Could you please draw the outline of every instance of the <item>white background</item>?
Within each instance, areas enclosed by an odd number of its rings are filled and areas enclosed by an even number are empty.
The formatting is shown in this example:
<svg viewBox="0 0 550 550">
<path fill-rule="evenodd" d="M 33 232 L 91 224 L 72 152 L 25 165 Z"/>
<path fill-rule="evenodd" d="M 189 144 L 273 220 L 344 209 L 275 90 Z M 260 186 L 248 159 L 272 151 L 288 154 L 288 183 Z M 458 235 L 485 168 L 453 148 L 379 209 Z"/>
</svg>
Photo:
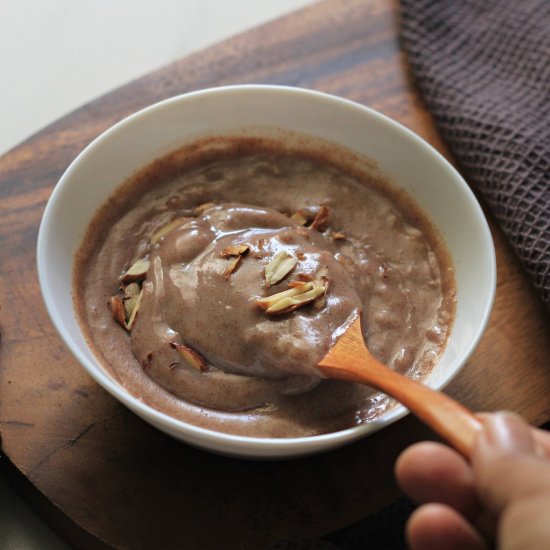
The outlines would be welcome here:
<svg viewBox="0 0 550 550">
<path fill-rule="evenodd" d="M 0 0 L 0 155 L 45 126 L 78 107 L 117 87 L 168 63 L 249 28 L 314 2 L 308 0 Z M 57 550 L 68 548 L 13 492 L 0 477 L 0 550 Z"/>
</svg>

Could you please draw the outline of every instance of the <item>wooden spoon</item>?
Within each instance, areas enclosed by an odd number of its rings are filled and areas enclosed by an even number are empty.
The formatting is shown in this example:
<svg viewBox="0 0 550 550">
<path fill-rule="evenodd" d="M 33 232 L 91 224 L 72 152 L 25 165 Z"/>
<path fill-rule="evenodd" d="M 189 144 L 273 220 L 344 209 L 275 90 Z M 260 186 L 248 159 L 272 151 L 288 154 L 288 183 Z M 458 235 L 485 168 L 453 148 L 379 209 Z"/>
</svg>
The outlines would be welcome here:
<svg viewBox="0 0 550 550">
<path fill-rule="evenodd" d="M 326 377 L 367 384 L 380 390 L 401 402 L 416 416 L 467 458 L 470 456 L 476 434 L 481 430 L 481 423 L 472 412 L 451 398 L 400 374 L 379 362 L 369 351 L 364 341 L 361 329 L 359 316 L 317 366 Z"/>
</svg>

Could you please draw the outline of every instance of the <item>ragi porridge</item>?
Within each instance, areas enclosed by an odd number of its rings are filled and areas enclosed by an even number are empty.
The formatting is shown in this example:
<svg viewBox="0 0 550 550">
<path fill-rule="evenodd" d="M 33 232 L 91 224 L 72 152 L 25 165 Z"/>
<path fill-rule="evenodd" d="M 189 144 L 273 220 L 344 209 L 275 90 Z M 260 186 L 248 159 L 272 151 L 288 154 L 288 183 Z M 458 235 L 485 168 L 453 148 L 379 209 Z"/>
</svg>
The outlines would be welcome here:
<svg viewBox="0 0 550 550">
<path fill-rule="evenodd" d="M 107 371 L 132 394 L 164 413 L 196 425 L 228 433 L 260 437 L 299 437 L 341 430 L 382 415 L 393 403 L 385 396 L 365 386 L 320 378 L 315 366 L 359 313 L 365 338 L 374 355 L 390 367 L 419 380 L 428 373 L 444 349 L 454 316 L 455 292 L 452 265 L 437 230 L 409 197 L 383 178 L 358 166 L 351 153 L 332 147 L 307 146 L 289 147 L 283 141 L 253 138 L 216 138 L 191 145 L 151 163 L 122 185 L 94 217 L 78 255 L 74 274 L 75 302 L 85 337 Z"/>
</svg>

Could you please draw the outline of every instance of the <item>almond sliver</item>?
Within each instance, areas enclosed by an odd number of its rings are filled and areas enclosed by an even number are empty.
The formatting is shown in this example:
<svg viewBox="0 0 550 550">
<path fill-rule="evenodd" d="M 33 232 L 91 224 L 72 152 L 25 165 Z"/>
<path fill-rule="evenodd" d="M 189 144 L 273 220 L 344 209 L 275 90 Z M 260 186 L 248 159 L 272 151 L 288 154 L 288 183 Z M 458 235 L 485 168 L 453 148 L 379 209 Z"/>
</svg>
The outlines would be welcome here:
<svg viewBox="0 0 550 550">
<path fill-rule="evenodd" d="M 306 283 L 304 286 L 295 287 L 261 299 L 256 301 L 256 304 L 264 309 L 268 309 L 274 304 L 279 301 L 286 298 L 291 298 L 311 289 L 313 287 L 312 283 Z"/>
<path fill-rule="evenodd" d="M 326 231 L 329 215 L 329 208 L 325 205 L 321 206 L 314 219 L 310 227 L 319 231 L 322 232 Z"/>
<path fill-rule="evenodd" d="M 239 244 L 235 245 L 231 245 L 223 249 L 220 255 L 225 258 L 233 256 L 243 255 L 248 252 L 249 248 L 249 244 Z"/>
<path fill-rule="evenodd" d="M 135 304 L 131 312 L 131 314 L 128 320 L 127 325 L 128 330 L 132 330 L 132 328 L 134 324 L 137 317 L 138 312 L 141 305 L 142 298 L 143 294 L 143 290 L 142 289 L 136 299 Z"/>
<path fill-rule="evenodd" d="M 283 279 L 286 275 L 292 271 L 297 264 L 297 259 L 284 250 L 280 250 L 273 258 L 265 268 L 265 281 L 268 286 L 275 284 Z"/>
<path fill-rule="evenodd" d="M 307 224 L 309 220 L 302 210 L 297 210 L 290 218 L 293 222 L 299 225 L 303 226 Z"/>
<path fill-rule="evenodd" d="M 190 366 L 196 370 L 200 372 L 206 372 L 208 368 L 207 364 L 204 358 L 197 352 L 191 348 L 183 344 L 171 343 L 170 342 L 170 346 L 177 351 L 185 362 Z"/>
<path fill-rule="evenodd" d="M 128 326 L 126 322 L 125 309 L 123 301 L 121 296 L 117 295 L 110 298 L 109 301 L 109 306 L 111 311 L 114 318 L 120 325 L 126 329 L 128 329 Z"/>
<path fill-rule="evenodd" d="M 281 314 L 289 312 L 297 308 L 312 302 L 326 292 L 326 287 L 322 286 L 315 286 L 311 290 L 301 293 L 294 297 L 286 297 L 276 302 L 267 309 L 265 313 L 272 314 Z"/>
<path fill-rule="evenodd" d="M 136 282 L 144 280 L 150 265 L 150 260 L 143 258 L 139 259 L 121 276 L 120 281 L 125 285 L 129 283 Z"/>
<path fill-rule="evenodd" d="M 234 257 L 234 258 L 228 266 L 224 271 L 224 277 L 227 281 L 228 280 L 232 273 L 236 270 L 240 263 L 242 259 L 242 255 L 240 254 Z"/>
</svg>

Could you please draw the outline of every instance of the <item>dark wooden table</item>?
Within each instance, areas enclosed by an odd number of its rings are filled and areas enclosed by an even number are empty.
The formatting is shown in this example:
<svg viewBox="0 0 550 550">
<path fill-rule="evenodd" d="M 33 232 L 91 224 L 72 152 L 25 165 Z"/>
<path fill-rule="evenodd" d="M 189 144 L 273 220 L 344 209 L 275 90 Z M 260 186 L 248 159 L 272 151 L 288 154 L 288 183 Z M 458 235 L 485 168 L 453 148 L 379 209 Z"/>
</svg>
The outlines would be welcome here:
<svg viewBox="0 0 550 550">
<path fill-rule="evenodd" d="M 393 460 L 406 445 L 432 434 L 410 417 L 370 437 L 338 451 L 306 459 L 277 462 L 238 461 L 205 453 L 170 439 L 137 418 L 95 384 L 64 348 L 42 305 L 35 268 L 35 245 L 40 219 L 53 186 L 72 159 L 95 136 L 131 112 L 166 97 L 196 89 L 231 83 L 272 83 L 308 87 L 340 95 L 368 105 L 404 123 L 450 158 L 409 77 L 406 60 L 399 44 L 397 6 L 390 0 L 329 0 L 263 26 L 159 70 L 89 104 L 43 130 L 0 159 L 0 330 L 0 419 L 3 471 L 22 489 L 54 528 L 77 547 L 257 549 L 288 535 L 315 537 L 363 518 L 396 499 L 399 494 L 392 477 Z M 549 318 L 501 233 L 490 218 L 497 251 L 499 289 L 490 325 L 478 350 L 447 391 L 474 410 L 513 409 L 537 425 L 550 419 Z"/>
</svg>

